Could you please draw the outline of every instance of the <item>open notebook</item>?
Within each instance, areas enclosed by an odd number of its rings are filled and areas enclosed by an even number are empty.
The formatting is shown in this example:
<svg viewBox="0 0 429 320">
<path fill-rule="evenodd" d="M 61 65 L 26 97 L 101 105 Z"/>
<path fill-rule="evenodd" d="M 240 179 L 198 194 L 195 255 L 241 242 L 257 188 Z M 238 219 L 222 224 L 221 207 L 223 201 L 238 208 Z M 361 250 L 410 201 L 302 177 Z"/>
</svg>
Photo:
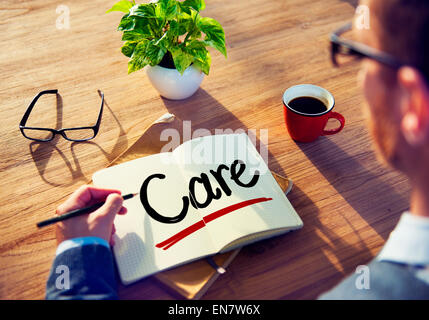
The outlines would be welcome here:
<svg viewBox="0 0 429 320">
<path fill-rule="evenodd" d="M 124 202 L 129 213 L 115 218 L 116 233 L 114 253 L 121 279 L 125 285 L 160 271 L 213 254 L 230 250 L 247 244 L 302 227 L 302 222 L 280 188 L 263 160 L 246 134 L 232 134 L 201 137 L 186 142 L 171 152 L 156 154 L 127 162 L 98 171 L 93 175 L 93 181 L 96 186 L 122 190 L 122 194 L 140 192 L 140 195 Z"/>
</svg>

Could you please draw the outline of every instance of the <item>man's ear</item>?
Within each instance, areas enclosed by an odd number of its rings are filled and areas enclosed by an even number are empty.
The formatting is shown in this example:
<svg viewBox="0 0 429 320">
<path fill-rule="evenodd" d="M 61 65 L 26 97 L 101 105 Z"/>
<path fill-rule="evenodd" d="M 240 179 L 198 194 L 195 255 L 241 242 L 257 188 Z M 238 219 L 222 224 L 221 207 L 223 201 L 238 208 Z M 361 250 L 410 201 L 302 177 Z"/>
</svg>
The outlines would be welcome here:
<svg viewBox="0 0 429 320">
<path fill-rule="evenodd" d="M 417 69 L 410 67 L 401 67 L 398 72 L 398 82 L 401 89 L 401 99 L 400 103 L 401 109 L 401 130 L 408 143 L 412 146 L 419 146 L 428 142 L 429 140 L 429 91 L 428 84 L 423 76 Z"/>
</svg>

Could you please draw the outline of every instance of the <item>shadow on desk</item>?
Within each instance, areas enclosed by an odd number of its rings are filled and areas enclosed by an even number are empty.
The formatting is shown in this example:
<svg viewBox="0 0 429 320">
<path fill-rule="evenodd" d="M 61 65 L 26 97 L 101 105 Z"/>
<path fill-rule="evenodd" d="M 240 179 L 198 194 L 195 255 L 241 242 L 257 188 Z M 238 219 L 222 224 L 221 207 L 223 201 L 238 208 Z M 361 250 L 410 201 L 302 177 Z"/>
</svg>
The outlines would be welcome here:
<svg viewBox="0 0 429 320">
<path fill-rule="evenodd" d="M 52 141 L 46 142 L 38 142 L 34 141 L 30 143 L 29 148 L 30 152 L 39 174 L 44 182 L 52 186 L 68 186 L 72 185 L 77 181 L 81 180 L 86 184 L 90 179 L 83 174 L 75 149 L 81 146 L 95 146 L 106 158 L 110 162 L 119 154 L 128 147 L 128 142 L 124 129 L 106 101 L 105 99 L 104 104 L 106 108 L 110 113 L 119 128 L 119 133 L 111 152 L 106 152 L 100 145 L 93 141 L 73 142 L 70 143 L 70 152 L 73 159 L 69 159 L 64 152 L 57 147 L 58 141 L 64 138 L 57 134 Z M 61 95 L 57 94 L 57 106 L 56 129 L 62 128 L 62 111 L 63 107 Z M 109 118 L 104 116 L 102 121 L 99 135 L 103 135 L 103 127 L 106 127 L 106 122 Z M 50 162 L 54 162 L 53 166 L 49 166 Z M 58 169 L 59 166 L 63 169 Z"/>
<path fill-rule="evenodd" d="M 309 273 L 300 275 L 311 278 L 317 273 L 318 275 L 316 281 L 308 281 L 306 285 L 295 291 L 282 297 L 282 299 L 315 299 L 321 294 L 331 289 L 343 279 L 355 270 L 358 265 L 365 264 L 373 258 L 373 254 L 362 240 L 357 244 L 352 244 L 344 237 L 323 224 L 319 215 L 319 210 L 304 192 L 299 188 L 295 186 L 291 193 L 290 200 L 294 206 L 300 208 L 299 211 L 304 223 L 303 234 L 299 235 L 301 243 L 295 244 L 300 247 L 300 252 L 304 254 L 303 260 L 308 261 L 307 266 Z M 353 238 L 360 238 L 359 234 L 353 230 Z M 308 267 L 316 262 L 318 266 Z"/>
<path fill-rule="evenodd" d="M 406 195 L 398 193 L 391 185 L 381 180 L 379 177 L 382 173 L 378 174 L 367 169 L 355 158 L 348 154 L 327 137 L 321 137 L 316 142 L 309 144 L 297 143 L 298 146 L 319 171 L 329 182 L 335 189 L 349 204 L 383 239 L 387 239 L 386 227 L 381 223 L 377 223 L 383 216 L 388 215 L 399 214 L 408 207 L 408 200 Z M 377 163 L 377 160 L 372 150 L 366 150 L 361 156 L 366 158 L 367 163 Z"/>
<path fill-rule="evenodd" d="M 55 187 L 60 186 L 67 186 L 72 185 L 75 181 L 87 179 L 82 172 L 79 162 L 74 152 L 73 143 L 71 149 L 74 165 L 74 169 L 72 164 L 65 154 L 55 145 L 59 138 L 57 135 L 52 142 L 34 142 L 30 143 L 29 148 L 34 162 L 43 181 L 48 184 Z M 67 174 L 63 171 L 60 176 L 54 165 L 54 167 L 50 170 L 48 165 L 52 158 L 61 159 L 63 168 L 67 168 L 68 170 Z"/>
</svg>

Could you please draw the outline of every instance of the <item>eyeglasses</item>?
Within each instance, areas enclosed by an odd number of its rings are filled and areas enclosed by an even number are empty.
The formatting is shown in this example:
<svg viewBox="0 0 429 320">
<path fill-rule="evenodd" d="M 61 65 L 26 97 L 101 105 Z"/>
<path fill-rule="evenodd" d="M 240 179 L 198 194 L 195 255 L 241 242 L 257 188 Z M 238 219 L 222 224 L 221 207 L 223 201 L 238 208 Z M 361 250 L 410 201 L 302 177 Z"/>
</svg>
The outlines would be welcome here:
<svg viewBox="0 0 429 320">
<path fill-rule="evenodd" d="M 397 69 L 405 65 L 406 64 L 389 54 L 378 50 L 361 43 L 340 37 L 348 31 L 352 30 L 352 24 L 351 22 L 333 32 L 330 37 L 331 45 L 331 58 L 334 65 L 338 67 L 338 66 L 346 64 L 354 60 L 358 60 L 364 58 L 368 58 L 374 60 L 392 68 Z"/>
<path fill-rule="evenodd" d="M 101 121 L 104 102 L 104 93 L 98 89 L 98 92 L 101 98 L 101 105 L 97 121 L 95 125 L 91 126 L 71 128 L 63 128 L 58 130 L 50 128 L 30 127 L 25 125 L 34 106 L 40 97 L 46 94 L 58 94 L 58 89 L 46 90 L 39 93 L 35 96 L 26 111 L 19 125 L 19 128 L 24 137 L 28 139 L 41 142 L 52 141 L 56 134 L 60 134 L 64 139 L 71 141 L 87 141 L 93 139 L 97 135 Z"/>
</svg>

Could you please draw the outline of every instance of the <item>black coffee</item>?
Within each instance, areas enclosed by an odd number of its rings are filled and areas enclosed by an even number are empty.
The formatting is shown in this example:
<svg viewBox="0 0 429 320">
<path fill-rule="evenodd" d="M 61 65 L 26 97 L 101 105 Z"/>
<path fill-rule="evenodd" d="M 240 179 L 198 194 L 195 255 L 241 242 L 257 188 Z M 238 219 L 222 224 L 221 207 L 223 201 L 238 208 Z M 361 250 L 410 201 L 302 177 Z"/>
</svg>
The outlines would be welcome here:
<svg viewBox="0 0 429 320">
<path fill-rule="evenodd" d="M 328 108 L 327 107 L 323 102 L 316 98 L 312 97 L 299 97 L 290 101 L 288 104 L 290 108 L 301 113 L 308 114 L 317 114 L 325 112 Z"/>
</svg>

